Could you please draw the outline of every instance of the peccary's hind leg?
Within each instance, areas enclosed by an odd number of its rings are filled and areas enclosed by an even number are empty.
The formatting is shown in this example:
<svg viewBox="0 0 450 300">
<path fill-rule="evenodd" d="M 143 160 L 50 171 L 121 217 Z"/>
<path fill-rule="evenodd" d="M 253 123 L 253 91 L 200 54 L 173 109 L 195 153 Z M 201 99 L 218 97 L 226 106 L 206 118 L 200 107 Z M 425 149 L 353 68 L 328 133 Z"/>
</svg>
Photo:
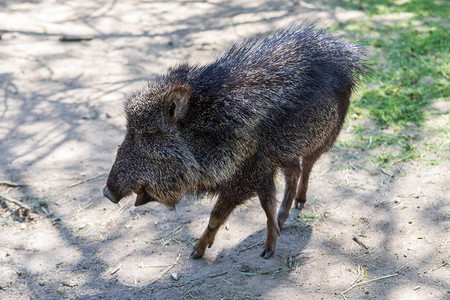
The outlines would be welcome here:
<svg viewBox="0 0 450 300">
<path fill-rule="evenodd" d="M 285 174 L 285 186 L 286 186 L 283 200 L 279 210 L 277 219 L 279 228 L 282 229 L 282 227 L 289 215 L 292 205 L 293 200 L 296 195 L 298 187 L 300 175 L 301 173 L 300 160 L 297 160 L 284 170 Z"/>
<path fill-rule="evenodd" d="M 276 244 L 276 240 L 280 234 L 280 232 L 277 221 L 275 217 L 276 207 L 276 189 L 272 175 L 264 187 L 259 190 L 258 193 L 261 205 L 265 212 L 267 217 L 267 238 L 265 242 L 264 249 L 260 255 L 262 257 L 266 259 L 270 258 L 273 254 L 275 249 Z"/>
<path fill-rule="evenodd" d="M 299 181 L 296 195 L 294 199 L 295 199 L 295 208 L 301 210 L 302 210 L 306 201 L 306 196 L 307 192 L 310 173 L 314 164 L 320 156 L 322 153 L 302 158 L 301 169 L 301 177 Z"/>
<path fill-rule="evenodd" d="M 201 258 L 204 254 L 206 250 L 206 247 L 210 248 L 214 242 L 215 236 L 220 227 L 226 220 L 236 206 L 242 202 L 240 198 L 236 198 L 229 195 L 220 194 L 216 203 L 211 213 L 208 225 L 206 229 L 195 245 L 194 244 L 193 250 L 191 253 L 191 257 L 195 259 Z"/>
</svg>

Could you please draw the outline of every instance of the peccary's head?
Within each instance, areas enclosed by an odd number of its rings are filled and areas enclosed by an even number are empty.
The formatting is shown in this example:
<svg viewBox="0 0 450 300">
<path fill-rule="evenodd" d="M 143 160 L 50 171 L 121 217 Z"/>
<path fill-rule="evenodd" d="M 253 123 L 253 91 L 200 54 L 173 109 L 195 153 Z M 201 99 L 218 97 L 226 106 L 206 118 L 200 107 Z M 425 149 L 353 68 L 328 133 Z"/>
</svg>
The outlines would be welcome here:
<svg viewBox="0 0 450 300">
<path fill-rule="evenodd" d="M 134 191 L 137 195 L 135 205 L 138 206 L 153 201 L 157 201 L 173 209 L 180 199 L 196 185 L 199 166 L 188 146 L 182 137 L 178 128 L 179 122 L 186 114 L 191 94 L 191 89 L 189 85 L 178 82 L 160 83 L 130 97 L 125 101 L 125 110 L 127 122 L 127 131 L 124 141 L 119 147 L 115 161 L 108 178 L 106 187 L 104 189 L 104 195 L 113 202 L 117 203 L 124 197 L 129 195 Z"/>
</svg>

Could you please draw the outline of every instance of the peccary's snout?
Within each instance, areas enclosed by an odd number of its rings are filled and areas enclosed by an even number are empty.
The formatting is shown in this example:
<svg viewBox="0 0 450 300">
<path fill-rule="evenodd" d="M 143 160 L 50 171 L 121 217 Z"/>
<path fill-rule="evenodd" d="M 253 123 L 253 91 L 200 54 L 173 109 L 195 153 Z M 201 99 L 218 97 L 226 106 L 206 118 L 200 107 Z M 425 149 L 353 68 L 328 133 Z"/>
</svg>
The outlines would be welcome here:
<svg viewBox="0 0 450 300">
<path fill-rule="evenodd" d="M 120 198 L 114 196 L 114 192 L 113 194 L 108 188 L 107 185 L 106 185 L 103 190 L 103 195 L 107 198 L 112 202 L 116 204 L 120 201 Z"/>
</svg>

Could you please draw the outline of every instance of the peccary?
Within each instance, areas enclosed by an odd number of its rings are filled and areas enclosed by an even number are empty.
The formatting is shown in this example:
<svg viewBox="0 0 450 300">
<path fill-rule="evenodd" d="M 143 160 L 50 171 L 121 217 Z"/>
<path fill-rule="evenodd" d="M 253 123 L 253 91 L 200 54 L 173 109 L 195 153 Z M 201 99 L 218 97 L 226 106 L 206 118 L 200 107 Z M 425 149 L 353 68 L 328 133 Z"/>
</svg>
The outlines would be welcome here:
<svg viewBox="0 0 450 300">
<path fill-rule="evenodd" d="M 133 192 L 137 194 L 135 206 L 157 201 L 172 209 L 187 194 L 208 193 L 219 196 L 211 213 L 208 226 L 190 253 L 193 258 L 200 258 L 213 243 L 216 233 L 236 206 L 257 195 L 267 218 L 267 236 L 261 256 L 268 259 L 273 255 L 277 238 L 295 200 L 295 208 L 302 209 L 306 201 L 309 175 L 316 160 L 331 147 L 341 129 L 349 104 L 350 95 L 367 69 L 362 48 L 346 43 L 311 24 L 295 24 L 286 29 L 254 37 L 232 46 L 211 64 L 200 66 L 185 62 L 171 69 L 143 90 L 132 95 L 125 101 L 124 107 L 127 121 L 125 138 L 118 150 L 117 156 L 104 189 L 104 195 L 115 203 Z M 284 172 L 286 184 L 283 200 L 276 218 L 276 188 L 273 179 L 279 169 Z"/>
</svg>

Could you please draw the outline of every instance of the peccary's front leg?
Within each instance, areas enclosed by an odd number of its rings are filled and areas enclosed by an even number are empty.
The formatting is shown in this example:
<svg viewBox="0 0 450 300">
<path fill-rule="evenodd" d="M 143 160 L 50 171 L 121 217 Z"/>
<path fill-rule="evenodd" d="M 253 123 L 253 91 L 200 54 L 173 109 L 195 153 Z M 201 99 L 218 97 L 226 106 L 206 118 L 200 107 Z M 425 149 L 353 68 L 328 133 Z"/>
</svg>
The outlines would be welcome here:
<svg viewBox="0 0 450 300">
<path fill-rule="evenodd" d="M 194 246 L 190 256 L 194 259 L 198 259 L 202 257 L 206 251 L 206 247 L 210 248 L 214 242 L 215 236 L 218 230 L 224 223 L 228 217 L 234 209 L 240 202 L 235 198 L 233 199 L 230 195 L 220 194 L 216 203 L 211 213 L 208 225 L 206 229 L 202 235 Z"/>
<path fill-rule="evenodd" d="M 265 242 L 264 249 L 261 253 L 260 256 L 266 259 L 270 258 L 273 254 L 275 249 L 276 244 L 276 240 L 280 234 L 280 230 L 277 221 L 275 211 L 276 213 L 276 189 L 272 176 L 267 182 L 267 184 L 262 189 L 258 191 L 258 196 L 260 200 L 261 205 L 265 212 L 267 217 L 267 238 Z"/>
</svg>

